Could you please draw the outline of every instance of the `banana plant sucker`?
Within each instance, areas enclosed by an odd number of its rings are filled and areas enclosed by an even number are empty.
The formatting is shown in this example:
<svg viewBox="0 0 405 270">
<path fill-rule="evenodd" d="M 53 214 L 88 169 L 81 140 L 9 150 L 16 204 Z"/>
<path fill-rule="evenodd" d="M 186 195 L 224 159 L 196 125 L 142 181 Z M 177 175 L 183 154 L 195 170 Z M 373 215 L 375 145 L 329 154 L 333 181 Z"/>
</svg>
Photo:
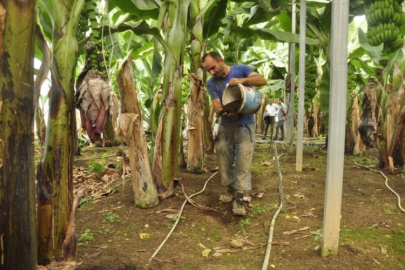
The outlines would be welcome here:
<svg viewBox="0 0 405 270">
<path fill-rule="evenodd" d="M 172 27 L 168 29 L 166 39 L 169 47 L 165 50 L 164 76 L 163 81 L 162 97 L 164 106 L 161 121 L 163 121 L 162 139 L 161 143 L 162 153 L 162 180 L 167 187 L 177 175 L 180 140 L 180 128 L 182 100 L 182 84 L 183 62 L 184 54 L 187 17 L 190 0 L 181 0 L 177 2 L 170 2 L 167 10 L 169 19 L 172 23 Z"/>
<path fill-rule="evenodd" d="M 188 142 L 187 171 L 196 172 L 202 172 L 204 168 L 204 132 L 204 104 L 202 82 L 203 72 L 201 68 L 201 60 L 203 44 L 203 24 L 204 14 L 200 12 L 202 11 L 201 0 L 192 0 L 190 6 L 190 23 L 191 33 L 190 37 L 191 41 L 190 74 L 190 89 L 188 107 Z"/>
</svg>

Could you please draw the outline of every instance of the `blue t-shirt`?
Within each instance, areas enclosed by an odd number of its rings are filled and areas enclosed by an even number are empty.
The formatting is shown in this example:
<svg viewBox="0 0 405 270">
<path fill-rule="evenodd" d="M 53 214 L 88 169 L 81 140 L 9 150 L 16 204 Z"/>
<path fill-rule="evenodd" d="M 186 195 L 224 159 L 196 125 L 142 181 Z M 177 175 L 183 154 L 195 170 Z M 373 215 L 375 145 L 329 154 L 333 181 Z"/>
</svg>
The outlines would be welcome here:
<svg viewBox="0 0 405 270">
<path fill-rule="evenodd" d="M 246 65 L 236 65 L 234 66 L 230 66 L 230 71 L 228 75 L 222 78 L 212 77 L 207 81 L 207 88 L 212 100 L 221 99 L 222 104 L 222 96 L 227 84 L 229 83 L 230 79 L 235 78 L 246 78 L 250 73 L 254 72 L 252 68 Z M 225 117 L 221 117 L 221 126 L 227 126 L 237 125 L 239 126 L 243 125 L 247 125 L 255 123 L 254 114 L 237 114 L 239 119 L 238 121 L 233 121 L 229 118 Z M 248 84 L 244 86 L 250 87 Z"/>
</svg>

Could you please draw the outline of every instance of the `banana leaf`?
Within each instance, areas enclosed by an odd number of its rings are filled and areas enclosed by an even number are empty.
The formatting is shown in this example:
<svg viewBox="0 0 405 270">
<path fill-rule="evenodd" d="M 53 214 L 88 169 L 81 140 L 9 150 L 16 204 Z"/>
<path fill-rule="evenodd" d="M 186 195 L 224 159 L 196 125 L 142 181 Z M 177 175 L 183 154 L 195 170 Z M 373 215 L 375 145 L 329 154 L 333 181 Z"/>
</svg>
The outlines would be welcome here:
<svg viewBox="0 0 405 270">
<path fill-rule="evenodd" d="M 366 73 L 371 76 L 375 76 L 375 68 L 370 66 L 364 60 L 358 59 L 353 59 L 351 62 L 352 65 L 363 70 Z"/>
<path fill-rule="evenodd" d="M 224 24 L 221 20 L 225 17 L 227 6 L 227 0 L 220 0 L 216 2 L 216 5 L 214 4 L 209 8 L 204 17 L 204 24 L 203 35 L 205 40 L 212 36 L 218 32 L 219 28 L 224 26 Z"/>
<path fill-rule="evenodd" d="M 159 7 L 154 1 L 136 0 L 110 0 L 109 3 L 109 8 L 119 7 L 124 13 L 129 13 L 135 15 L 138 19 L 142 20 L 153 19 L 157 19 L 159 14 Z"/>
<path fill-rule="evenodd" d="M 375 63 L 379 63 L 383 54 L 383 45 L 375 46 L 371 46 L 368 41 L 367 37 L 363 30 L 360 27 L 358 30 L 358 36 L 360 45 L 367 51 L 369 52 L 370 57 Z"/>
<path fill-rule="evenodd" d="M 260 0 L 258 1 L 261 7 L 266 11 L 270 11 L 280 9 L 287 7 L 289 7 L 292 3 L 294 1 L 288 0 Z"/>
<path fill-rule="evenodd" d="M 326 128 L 327 130 L 328 124 L 329 102 L 330 90 L 330 74 L 329 69 L 326 68 L 322 76 L 319 86 L 320 95 L 319 100 L 321 111 L 324 113 L 323 120 Z"/>
<path fill-rule="evenodd" d="M 244 27 L 235 27 L 231 29 L 231 33 L 236 33 L 239 37 L 244 38 L 248 38 L 253 36 L 257 38 L 260 38 L 264 40 L 276 41 L 280 42 L 299 43 L 299 35 L 286 32 L 282 31 L 275 30 L 262 28 L 256 28 L 256 29 Z M 306 44 L 311 45 L 317 45 L 320 41 L 310 38 L 306 38 Z"/>
</svg>

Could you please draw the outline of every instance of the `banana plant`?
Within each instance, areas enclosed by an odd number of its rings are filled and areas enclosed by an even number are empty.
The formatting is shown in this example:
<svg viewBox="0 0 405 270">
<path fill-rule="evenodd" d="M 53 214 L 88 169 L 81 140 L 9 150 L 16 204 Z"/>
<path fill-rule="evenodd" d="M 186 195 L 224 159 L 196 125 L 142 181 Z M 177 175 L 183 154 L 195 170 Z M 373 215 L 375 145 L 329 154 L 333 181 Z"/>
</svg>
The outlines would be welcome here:
<svg viewBox="0 0 405 270">
<path fill-rule="evenodd" d="M 204 127 L 203 123 L 204 104 L 202 82 L 203 72 L 201 68 L 201 57 L 204 43 L 203 36 L 204 13 L 201 13 L 202 7 L 202 0 L 192 0 L 190 4 L 191 39 L 190 58 L 190 91 L 188 107 L 188 145 L 187 166 L 187 170 L 193 172 L 202 172 L 204 168 L 204 146 L 203 135 Z"/>
<path fill-rule="evenodd" d="M 51 77 L 52 81 L 49 106 L 49 116 L 43 158 L 39 165 L 37 174 L 38 184 L 38 258 L 39 262 L 45 264 L 60 256 L 65 234 L 68 224 L 73 202 L 73 161 L 75 145 L 75 136 L 76 126 L 73 102 L 74 77 L 78 52 L 78 46 L 76 35 L 81 12 L 85 3 L 85 0 L 65 0 L 61 1 L 39 0 L 38 4 L 40 24 L 45 35 L 51 45 L 52 57 Z"/>
<path fill-rule="evenodd" d="M 177 2 L 167 1 L 163 2 L 160 8 L 160 18 L 167 17 L 167 23 L 165 26 L 165 40 L 168 46 L 164 49 L 165 59 L 163 71 L 162 100 L 164 105 L 161 113 L 157 137 L 162 139 L 157 141 L 155 151 L 154 169 L 156 181 L 160 187 L 163 183 L 167 188 L 177 176 L 179 160 L 180 134 L 182 100 L 182 87 L 183 65 L 188 12 L 190 0 L 181 0 Z M 156 153 L 162 153 L 161 162 L 158 162 Z"/>
<path fill-rule="evenodd" d="M 362 140 L 367 147 L 376 147 L 378 144 L 379 152 L 379 167 L 382 169 L 387 169 L 393 173 L 397 172 L 397 168 L 403 166 L 404 154 L 404 145 L 400 138 L 404 137 L 402 127 L 403 119 L 402 115 L 405 107 L 405 97 L 403 94 L 403 87 L 404 56 L 402 50 L 398 49 L 388 54 L 387 44 L 385 43 L 375 46 L 370 45 L 375 41 L 369 40 L 370 35 L 365 34 L 362 30 L 359 30 L 359 40 L 362 47 L 367 53 L 372 62 L 369 67 L 363 69 L 368 73 L 370 78 L 367 83 L 363 96 L 363 110 L 359 127 Z"/>
<path fill-rule="evenodd" d="M 147 149 L 146 138 L 143 128 L 142 114 L 137 95 L 134 82 L 132 64 L 132 59 L 130 58 L 123 63 L 123 64 L 118 77 L 119 88 L 122 99 L 121 113 L 119 119 L 120 124 L 119 128 L 119 132 L 128 145 L 130 163 L 132 174 L 132 178 L 135 197 L 135 205 L 142 208 L 152 207 L 158 204 L 159 201 L 155 185 L 153 181 L 152 172 L 149 160 L 149 154 Z"/>
<path fill-rule="evenodd" d="M 205 17 L 210 9 L 215 8 L 211 15 L 215 13 L 219 18 L 220 13 L 225 12 L 227 1 L 212 1 L 192 0 L 190 6 L 190 50 L 190 89 L 188 107 L 188 144 L 187 167 L 187 171 L 201 173 L 204 169 L 204 136 L 208 137 L 205 145 L 209 145 L 212 139 L 209 131 L 211 131 L 209 117 L 209 105 L 204 96 L 205 94 L 203 86 L 203 71 L 201 67 L 201 63 L 202 53 L 206 44 L 204 34 L 209 37 L 212 32 L 215 20 L 209 21 L 210 28 L 205 28 L 207 32 L 204 33 Z"/>
<path fill-rule="evenodd" d="M 0 210 L 1 214 L 0 223 L 0 269 L 37 269 L 37 240 L 36 235 L 37 227 L 35 215 L 35 177 L 34 154 L 34 119 L 36 103 L 34 89 L 34 68 L 32 62 L 34 57 L 35 37 L 35 24 L 36 18 L 35 1 L 26 1 L 22 2 L 11 0 L 0 1 L 0 69 L 1 73 L 0 80 Z"/>
<path fill-rule="evenodd" d="M 183 72 L 183 65 L 188 9 L 190 0 L 180 1 L 181 2 L 165 1 L 161 2 L 159 7 L 155 2 L 134 1 L 131 3 L 120 1 L 113 2 L 124 11 L 130 12 L 136 16 L 140 14 L 150 13 L 150 16 L 156 16 L 156 8 L 158 12 L 157 24 L 159 28 L 151 27 L 144 21 L 133 23 L 128 22 L 119 26 L 116 31 L 122 31 L 131 30 L 137 35 L 150 34 L 158 41 L 164 53 L 165 58 L 163 70 L 162 96 L 161 98 L 163 106 L 159 117 L 159 124 L 156 135 L 153 165 L 153 174 L 158 187 L 159 192 L 166 189 L 173 181 L 177 174 L 180 140 L 181 95 L 181 84 Z M 161 35 L 159 29 L 162 29 L 164 36 Z M 142 8 L 146 13 L 139 12 Z"/>
</svg>

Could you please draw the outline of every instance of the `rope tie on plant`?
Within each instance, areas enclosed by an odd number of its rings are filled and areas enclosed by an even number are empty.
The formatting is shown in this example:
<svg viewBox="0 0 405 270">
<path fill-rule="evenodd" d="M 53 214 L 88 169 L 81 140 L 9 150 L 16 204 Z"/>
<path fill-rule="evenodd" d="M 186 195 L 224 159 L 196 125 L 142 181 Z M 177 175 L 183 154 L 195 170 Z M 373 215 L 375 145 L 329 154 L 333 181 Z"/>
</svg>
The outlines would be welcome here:
<svg viewBox="0 0 405 270">
<path fill-rule="evenodd" d="M 354 159 L 353 161 L 356 165 L 356 166 L 368 169 L 374 172 L 379 173 L 385 178 L 385 184 L 386 186 L 393 194 L 397 196 L 398 200 L 397 204 L 400 210 L 404 213 L 405 213 L 405 209 L 402 207 L 401 202 L 401 198 L 398 193 L 393 190 L 388 184 L 388 179 L 384 173 L 380 170 L 379 171 L 377 170 L 371 169 L 370 167 L 359 165 L 361 164 L 356 163 L 356 162 Z"/>
<path fill-rule="evenodd" d="M 265 256 L 262 268 L 262 270 L 264 270 L 268 269 L 268 266 L 272 244 L 273 235 L 275 222 L 278 216 L 282 209 L 285 209 L 285 202 L 283 188 L 282 181 L 282 177 L 280 167 L 278 154 L 276 145 L 274 145 L 274 150 L 275 162 L 276 164 L 279 183 L 279 187 L 280 199 L 281 203 L 273 217 L 271 223 L 269 231 L 269 235 L 267 243 L 267 247 Z"/>
<path fill-rule="evenodd" d="M 185 206 L 188 201 L 188 199 L 186 199 L 183 203 L 177 215 L 176 221 L 170 231 L 166 237 L 153 254 L 148 261 L 149 262 L 145 265 L 145 269 L 147 269 L 152 261 L 159 252 L 163 247 L 175 229 L 180 219 L 182 213 Z M 187 197 L 191 198 L 204 192 L 208 183 L 218 172 L 219 171 L 217 171 L 208 178 L 203 187 L 201 190 Z M 183 194 L 185 194 L 184 191 L 183 189 Z"/>
</svg>

